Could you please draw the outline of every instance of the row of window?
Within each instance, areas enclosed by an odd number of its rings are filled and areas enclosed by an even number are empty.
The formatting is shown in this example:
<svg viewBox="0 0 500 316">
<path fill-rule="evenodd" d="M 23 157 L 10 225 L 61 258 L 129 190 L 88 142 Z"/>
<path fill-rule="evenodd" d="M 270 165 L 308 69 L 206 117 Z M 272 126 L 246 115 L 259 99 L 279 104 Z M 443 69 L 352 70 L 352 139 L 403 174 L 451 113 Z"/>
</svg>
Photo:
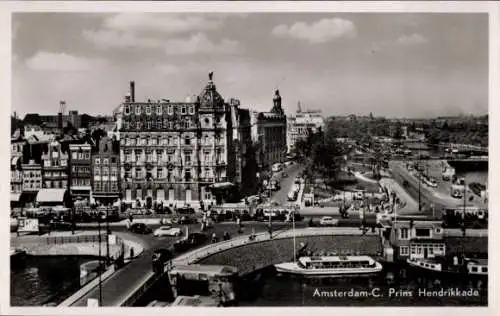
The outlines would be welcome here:
<svg viewBox="0 0 500 316">
<path fill-rule="evenodd" d="M 72 186 L 90 186 L 91 184 L 90 179 L 72 179 Z"/>
<path fill-rule="evenodd" d="M 167 145 L 176 146 L 180 144 L 180 138 L 176 136 L 169 136 L 165 138 L 146 137 L 130 138 L 122 138 L 121 145 L 132 146 L 148 146 Z M 214 138 L 216 145 L 223 145 L 223 140 L 218 134 L 213 137 L 208 135 L 204 135 L 202 141 L 202 145 L 212 145 Z M 190 145 L 195 144 L 194 139 L 193 141 L 194 136 L 189 135 L 185 135 L 182 139 L 184 145 Z"/>
<path fill-rule="evenodd" d="M 67 182 L 66 180 L 58 181 L 51 181 L 47 180 L 46 182 L 45 180 L 45 188 L 67 188 Z"/>
<path fill-rule="evenodd" d="M 123 121 L 123 127 L 125 130 L 132 129 L 139 129 L 137 130 L 145 129 L 149 130 L 154 129 L 184 129 L 195 128 L 197 125 L 190 120 L 186 120 L 174 122 L 169 121 L 164 123 L 160 118 L 156 121 L 148 121 L 144 123 L 140 121 L 131 122 L 127 121 Z"/>
<path fill-rule="evenodd" d="M 431 229 L 427 228 L 422 228 L 424 229 L 415 229 L 415 237 L 430 237 L 432 236 Z M 399 232 L 399 238 L 402 239 L 406 240 L 410 239 L 409 228 L 400 228 Z M 438 227 L 439 228 L 435 228 L 436 235 L 437 234 L 441 234 L 442 230 Z"/>
<path fill-rule="evenodd" d="M 72 159 L 76 160 L 79 159 L 79 160 L 88 159 L 86 160 L 90 159 L 90 152 L 72 152 Z"/>
<path fill-rule="evenodd" d="M 23 177 L 26 178 L 32 178 L 41 177 L 41 171 L 24 171 L 23 173 Z"/>
<path fill-rule="evenodd" d="M 54 172 L 47 171 L 44 173 L 44 177 L 67 177 L 67 173 L 65 172 L 54 171 Z"/>
<path fill-rule="evenodd" d="M 101 169 L 97 168 L 94 169 L 94 176 L 112 176 L 117 177 L 118 173 L 118 171 L 117 167 L 112 167 L 111 170 L 107 168 L 103 168 L 101 172 Z"/>
<path fill-rule="evenodd" d="M 140 115 L 144 112 L 146 115 L 150 115 L 154 112 L 158 115 L 162 115 L 164 110 L 162 104 L 154 105 L 149 104 L 143 105 L 130 105 L 126 104 L 124 107 L 124 114 L 129 115 L 135 113 L 135 115 Z M 195 109 L 194 105 L 181 105 L 174 108 L 173 104 L 166 105 L 166 113 L 169 115 L 173 115 L 175 109 L 182 114 L 191 114 L 191 115 L 195 114 Z"/>
<path fill-rule="evenodd" d="M 90 167 L 74 166 L 72 166 L 72 172 L 75 173 L 90 173 Z"/>
<path fill-rule="evenodd" d="M 98 181 L 95 181 L 93 187 L 94 191 L 98 191 L 107 192 L 111 191 L 112 192 L 118 192 L 119 190 L 118 186 L 118 182 L 114 181 L 106 181 L 102 182 Z"/>
<path fill-rule="evenodd" d="M 94 159 L 94 164 L 96 165 L 100 165 L 100 164 L 104 165 L 108 165 L 111 160 L 112 165 L 113 164 L 117 162 L 117 158 L 115 157 L 111 157 L 111 159 L 105 158 L 102 159 L 97 157 L 97 158 Z"/>
<path fill-rule="evenodd" d="M 400 251 L 400 255 L 405 256 L 409 256 L 410 254 L 410 249 L 412 255 L 423 255 L 426 250 L 428 255 L 432 256 L 436 254 L 440 254 L 440 255 L 445 253 L 445 246 L 442 244 L 421 244 L 419 245 L 412 245 L 411 247 L 405 246 L 401 246 L 399 247 Z"/>
<path fill-rule="evenodd" d="M 67 160 L 65 159 L 45 159 L 44 162 L 44 167 L 49 167 L 54 166 L 52 167 L 63 166 L 67 166 Z"/>
<path fill-rule="evenodd" d="M 165 198 L 166 196 L 168 200 L 175 200 L 175 191 L 174 189 L 170 189 L 165 192 L 165 190 L 161 189 L 160 190 L 156 190 L 156 198 L 160 200 Z M 132 190 L 128 189 L 125 193 L 125 199 L 128 200 L 132 200 Z M 213 198 L 211 193 L 208 191 L 209 192 L 204 192 L 203 196 L 205 200 L 209 200 Z M 141 189 L 137 189 L 135 191 L 137 199 L 142 197 L 143 190 Z M 186 197 L 190 197 L 191 195 L 191 189 L 187 189 L 183 191 Z M 146 196 L 153 197 L 153 190 L 146 190 Z"/>
</svg>

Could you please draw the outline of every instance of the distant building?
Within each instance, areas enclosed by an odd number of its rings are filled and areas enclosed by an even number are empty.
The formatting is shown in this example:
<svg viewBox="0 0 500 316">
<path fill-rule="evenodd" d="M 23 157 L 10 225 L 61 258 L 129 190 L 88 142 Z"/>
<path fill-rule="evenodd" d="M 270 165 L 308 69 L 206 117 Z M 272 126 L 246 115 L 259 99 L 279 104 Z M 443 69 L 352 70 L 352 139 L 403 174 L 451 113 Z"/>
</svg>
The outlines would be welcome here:
<svg viewBox="0 0 500 316">
<path fill-rule="evenodd" d="M 286 133 L 287 127 L 287 120 L 282 107 L 282 100 L 278 90 L 276 90 L 273 99 L 273 107 L 270 112 L 253 112 L 251 118 L 251 134 L 256 147 L 256 156 L 258 166 L 260 169 L 264 169 L 268 168 L 274 164 L 284 162 L 286 157 L 287 147 Z"/>
<path fill-rule="evenodd" d="M 91 145 L 87 144 L 69 144 L 69 152 L 70 172 L 69 174 L 71 195 L 76 199 L 80 199 L 90 201 L 92 188 L 91 183 L 92 178 L 91 165 Z"/>
<path fill-rule="evenodd" d="M 325 120 L 322 114 L 321 110 L 309 110 L 303 111 L 300 104 L 299 102 L 295 117 L 289 117 L 287 123 L 288 123 L 287 132 L 287 150 L 289 153 L 292 152 L 295 147 L 296 142 L 301 139 L 306 139 L 310 133 L 314 133 L 318 131 L 324 127 Z"/>
<path fill-rule="evenodd" d="M 42 168 L 42 177 L 44 182 L 42 186 L 47 189 L 56 188 L 68 188 L 68 161 L 69 157 L 68 153 L 62 150 L 59 142 L 54 141 L 49 144 L 47 149 L 42 155 L 42 159 L 43 163 Z"/>
<path fill-rule="evenodd" d="M 92 183 L 93 199 L 101 205 L 106 205 L 113 204 L 118 201 L 121 195 L 120 174 L 120 157 L 119 142 L 107 137 L 105 137 L 100 140 L 99 151 L 92 155 L 92 161 L 93 179 Z"/>
<path fill-rule="evenodd" d="M 77 129 L 81 128 L 81 118 L 77 111 L 75 110 L 71 110 L 73 111 L 69 111 L 68 120 L 68 121 L 73 127 L 73 128 Z"/>
</svg>

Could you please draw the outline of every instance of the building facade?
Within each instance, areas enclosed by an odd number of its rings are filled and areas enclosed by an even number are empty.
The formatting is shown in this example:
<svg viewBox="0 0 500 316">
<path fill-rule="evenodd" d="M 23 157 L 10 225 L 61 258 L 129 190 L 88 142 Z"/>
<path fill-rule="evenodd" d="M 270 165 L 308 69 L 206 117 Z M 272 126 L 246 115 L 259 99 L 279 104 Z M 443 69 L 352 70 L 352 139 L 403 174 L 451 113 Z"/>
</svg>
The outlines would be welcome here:
<svg viewBox="0 0 500 316">
<path fill-rule="evenodd" d="M 324 127 L 324 118 L 320 110 L 310 110 L 302 111 L 301 107 L 299 102 L 295 117 L 288 117 L 287 140 L 287 150 L 289 153 L 293 151 L 295 147 L 296 142 L 301 139 L 305 139 L 311 133 L 316 132 Z"/>
<path fill-rule="evenodd" d="M 105 137 L 100 140 L 99 147 L 99 151 L 93 154 L 92 159 L 93 180 L 92 185 L 93 197 L 96 202 L 101 205 L 108 205 L 113 204 L 118 201 L 121 195 L 120 174 L 120 156 L 119 143 L 111 138 Z"/>
<path fill-rule="evenodd" d="M 68 188 L 68 164 L 69 156 L 67 152 L 63 151 L 59 142 L 55 141 L 49 144 L 46 151 L 42 155 L 42 159 L 43 163 L 42 168 L 43 187 L 48 189 L 53 188 Z"/>
<path fill-rule="evenodd" d="M 282 100 L 278 90 L 276 90 L 273 99 L 273 107 L 270 112 L 252 113 L 251 122 L 252 129 L 251 134 L 256 147 L 257 166 L 261 169 L 265 169 L 276 163 L 285 162 L 287 149 L 286 138 L 287 120 L 282 107 Z"/>
<path fill-rule="evenodd" d="M 443 238 L 444 231 L 442 225 L 442 221 L 434 220 L 398 220 L 397 222 L 393 222 L 392 225 L 393 225 L 390 238 L 391 239 L 391 243 L 394 247 L 394 251 L 395 257 L 401 260 L 405 260 L 409 258 L 413 259 L 432 258 L 439 256 L 444 256 L 446 252 L 445 245 Z"/>
<path fill-rule="evenodd" d="M 155 202 L 174 206 L 184 204 L 195 205 L 201 201 L 209 203 L 214 201 L 211 188 L 214 184 L 234 181 L 235 174 L 235 163 L 230 106 L 217 91 L 210 74 L 208 83 L 199 96 L 193 100 L 189 99 L 184 102 L 172 102 L 164 99 L 160 101 L 135 102 L 135 85 L 131 82 L 131 91 L 119 109 L 119 129 L 122 190 L 124 202 L 150 206 Z"/>
<path fill-rule="evenodd" d="M 36 163 L 32 158 L 27 164 L 22 164 L 23 175 L 23 179 L 22 192 L 38 192 L 42 187 L 43 182 L 42 181 L 42 169 L 41 165 Z"/>
<path fill-rule="evenodd" d="M 10 179 L 11 191 L 12 195 L 18 198 L 22 192 L 22 184 L 23 179 L 22 168 L 24 147 L 26 146 L 26 142 L 24 138 L 20 134 L 17 130 L 15 134 L 11 139 L 11 175 Z"/>
<path fill-rule="evenodd" d="M 92 178 L 91 161 L 91 145 L 84 143 L 86 144 L 69 144 L 69 160 L 70 164 L 69 169 L 70 170 L 69 174 L 71 195 L 76 199 L 80 199 L 90 201 L 92 188 L 91 183 Z"/>
</svg>

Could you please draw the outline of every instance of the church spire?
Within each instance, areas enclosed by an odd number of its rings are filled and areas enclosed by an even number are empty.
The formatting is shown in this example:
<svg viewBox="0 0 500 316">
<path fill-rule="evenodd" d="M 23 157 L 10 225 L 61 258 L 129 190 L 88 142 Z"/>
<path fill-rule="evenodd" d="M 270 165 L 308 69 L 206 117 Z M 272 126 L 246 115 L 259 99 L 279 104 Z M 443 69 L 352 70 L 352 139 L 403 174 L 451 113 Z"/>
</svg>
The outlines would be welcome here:
<svg viewBox="0 0 500 316">
<path fill-rule="evenodd" d="M 301 108 L 301 104 L 299 100 L 298 102 L 297 109 L 297 113 L 301 113 L 302 109 Z"/>
</svg>

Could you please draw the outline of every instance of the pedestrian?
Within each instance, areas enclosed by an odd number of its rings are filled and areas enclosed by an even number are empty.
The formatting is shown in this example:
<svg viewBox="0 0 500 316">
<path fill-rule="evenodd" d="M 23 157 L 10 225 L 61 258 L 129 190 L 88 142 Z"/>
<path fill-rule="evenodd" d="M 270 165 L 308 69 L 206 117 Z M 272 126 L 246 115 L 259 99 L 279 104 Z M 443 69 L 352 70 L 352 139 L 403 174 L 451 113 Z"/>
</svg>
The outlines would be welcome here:
<svg viewBox="0 0 500 316">
<path fill-rule="evenodd" d="M 130 259 L 133 259 L 134 257 L 134 249 L 132 246 L 130 249 Z"/>
</svg>

